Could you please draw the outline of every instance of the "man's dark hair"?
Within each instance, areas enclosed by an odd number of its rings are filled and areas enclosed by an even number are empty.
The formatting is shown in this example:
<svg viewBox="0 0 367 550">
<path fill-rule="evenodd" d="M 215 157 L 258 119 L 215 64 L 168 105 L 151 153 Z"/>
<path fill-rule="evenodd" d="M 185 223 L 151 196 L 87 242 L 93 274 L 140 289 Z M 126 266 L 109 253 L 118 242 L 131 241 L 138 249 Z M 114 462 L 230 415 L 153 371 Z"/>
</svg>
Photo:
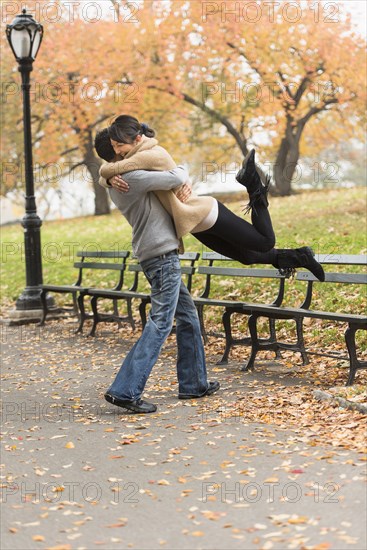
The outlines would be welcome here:
<svg viewBox="0 0 367 550">
<path fill-rule="evenodd" d="M 116 154 L 113 148 L 110 140 L 109 133 L 107 127 L 97 133 L 95 137 L 94 146 L 99 157 L 108 162 L 112 162 L 115 158 Z"/>
</svg>

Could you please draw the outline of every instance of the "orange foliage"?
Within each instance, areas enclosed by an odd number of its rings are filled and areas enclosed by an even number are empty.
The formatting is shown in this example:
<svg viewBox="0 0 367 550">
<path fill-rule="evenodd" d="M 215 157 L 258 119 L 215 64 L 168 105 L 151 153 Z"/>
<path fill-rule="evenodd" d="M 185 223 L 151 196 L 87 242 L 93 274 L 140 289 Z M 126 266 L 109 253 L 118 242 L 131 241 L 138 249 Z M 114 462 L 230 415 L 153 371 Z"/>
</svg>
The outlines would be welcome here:
<svg viewBox="0 0 367 550">
<path fill-rule="evenodd" d="M 56 3 L 63 12 L 63 20 L 44 22 L 45 36 L 32 75 L 35 92 L 32 105 L 35 139 L 40 145 L 35 151 L 36 160 L 42 164 L 67 158 L 75 164 L 83 162 L 90 137 L 117 114 L 129 113 L 149 122 L 160 131 L 159 137 L 172 153 L 190 156 L 190 144 L 205 140 L 205 148 L 218 160 L 230 152 L 232 161 L 234 145 L 239 161 L 248 141 L 261 146 L 262 158 L 276 158 L 282 139 L 299 139 L 301 154 L 312 153 L 316 142 L 320 148 L 327 132 L 330 140 L 340 141 L 352 127 L 354 137 L 360 137 L 359 124 L 363 118 L 365 99 L 365 41 L 354 32 L 349 18 L 317 2 L 292 2 L 285 11 L 284 3 L 259 3 L 257 9 L 254 2 L 213 2 L 178 0 L 170 3 L 156 1 L 129 3 L 119 0 L 112 0 L 95 23 L 81 12 L 73 12 L 73 19 L 61 0 Z M 13 128 L 19 131 L 20 93 L 6 95 L 6 109 L 3 132 L 3 159 L 21 155 L 21 143 Z M 9 50 L 1 68 L 9 84 L 19 84 L 19 77 Z M 30 9 L 35 2 L 27 2 Z"/>
</svg>

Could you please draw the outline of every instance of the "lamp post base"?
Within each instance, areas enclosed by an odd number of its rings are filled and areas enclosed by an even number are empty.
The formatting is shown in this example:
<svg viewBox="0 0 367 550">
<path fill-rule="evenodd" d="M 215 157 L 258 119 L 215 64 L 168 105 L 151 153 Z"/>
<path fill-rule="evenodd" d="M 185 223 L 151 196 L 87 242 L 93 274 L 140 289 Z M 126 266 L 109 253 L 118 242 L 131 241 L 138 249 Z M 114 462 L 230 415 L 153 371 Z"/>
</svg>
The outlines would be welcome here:
<svg viewBox="0 0 367 550">
<path fill-rule="evenodd" d="M 43 309 L 20 310 L 14 309 L 6 313 L 6 318 L 1 319 L 1 323 L 8 326 L 21 325 L 31 323 L 39 323 L 42 317 L 43 313 Z"/>
<path fill-rule="evenodd" d="M 0 325 L 7 326 L 11 327 L 12 326 L 24 325 L 34 323 L 38 325 L 43 315 L 43 309 L 23 310 L 18 310 L 14 309 L 7 312 L 5 317 L 0 318 Z M 62 308 L 55 308 L 48 313 L 47 319 L 50 320 L 61 319 L 65 317 L 64 313 Z M 40 331 L 41 329 L 44 327 L 40 327 Z"/>
<path fill-rule="evenodd" d="M 33 287 L 27 286 L 23 291 L 16 301 L 16 311 L 23 311 L 42 310 L 42 304 L 40 296 L 41 290 L 37 287 Z M 55 304 L 53 296 L 47 295 L 46 299 L 48 308 L 54 307 Z"/>
<path fill-rule="evenodd" d="M 43 309 L 40 297 L 40 289 L 37 287 L 26 287 L 17 300 L 15 309 L 13 309 L 7 312 L 6 317 L 0 319 L 0 323 L 10 326 L 32 323 L 39 323 L 43 316 Z M 55 307 L 55 301 L 52 295 L 47 294 L 46 300 L 48 308 L 50 312 L 48 316 L 49 319 L 59 319 L 62 315 L 62 308 Z"/>
</svg>

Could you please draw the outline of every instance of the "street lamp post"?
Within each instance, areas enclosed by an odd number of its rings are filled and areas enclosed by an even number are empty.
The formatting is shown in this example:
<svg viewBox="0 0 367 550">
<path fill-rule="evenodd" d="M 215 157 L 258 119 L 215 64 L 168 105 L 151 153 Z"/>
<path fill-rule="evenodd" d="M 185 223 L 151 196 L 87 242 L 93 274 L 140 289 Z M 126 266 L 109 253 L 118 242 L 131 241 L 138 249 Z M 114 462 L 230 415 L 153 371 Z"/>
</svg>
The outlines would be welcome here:
<svg viewBox="0 0 367 550">
<path fill-rule="evenodd" d="M 30 73 L 33 69 L 33 63 L 36 58 L 43 36 L 43 28 L 41 24 L 37 23 L 31 15 L 26 13 L 26 9 L 23 9 L 22 14 L 17 15 L 11 24 L 7 25 L 6 32 L 8 41 L 18 64 L 18 69 L 21 73 L 22 83 L 23 107 L 24 150 L 26 195 L 25 200 L 25 214 L 22 220 L 24 231 L 26 278 L 26 286 L 16 302 L 16 310 L 33 310 L 42 309 L 39 285 L 43 283 L 42 268 L 40 230 L 42 222 L 37 213 L 34 189 L 31 124 L 30 91 Z"/>
</svg>

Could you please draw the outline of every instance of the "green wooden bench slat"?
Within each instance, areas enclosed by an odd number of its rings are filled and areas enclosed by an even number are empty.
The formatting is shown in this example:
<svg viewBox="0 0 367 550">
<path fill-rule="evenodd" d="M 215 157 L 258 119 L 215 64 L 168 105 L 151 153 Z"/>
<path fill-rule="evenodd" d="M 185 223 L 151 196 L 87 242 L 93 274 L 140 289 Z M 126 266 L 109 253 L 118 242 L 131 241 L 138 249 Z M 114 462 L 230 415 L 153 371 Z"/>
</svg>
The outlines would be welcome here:
<svg viewBox="0 0 367 550">
<path fill-rule="evenodd" d="M 179 254 L 179 259 L 182 260 L 192 261 L 196 261 L 199 259 L 200 255 L 200 253 L 194 252 L 184 252 L 186 253 Z"/>
<path fill-rule="evenodd" d="M 100 262 L 102 263 L 94 262 L 75 262 L 74 267 L 78 268 L 89 269 L 93 269 L 114 270 L 125 270 L 126 266 L 124 264 L 118 263 L 106 263 Z"/>
<path fill-rule="evenodd" d="M 277 269 L 266 269 L 226 267 L 208 266 L 199 266 L 198 273 L 208 275 L 214 275 L 230 277 L 280 278 L 284 278 L 284 275 L 281 275 Z M 333 282 L 355 284 L 367 284 L 367 274 L 343 273 L 333 273 L 327 272 L 325 275 L 325 282 Z M 307 271 L 299 271 L 296 276 L 297 280 L 306 281 L 312 281 L 319 282 L 319 280 L 311 273 Z"/>
<path fill-rule="evenodd" d="M 206 266 L 198 266 L 198 273 L 208 275 L 215 275 L 231 277 L 250 277 L 277 278 L 284 278 L 284 275 L 281 275 L 277 269 L 266 269 L 246 268 L 228 267 Z"/>
<path fill-rule="evenodd" d="M 193 299 L 196 305 L 197 304 L 201 304 L 211 306 L 218 306 L 226 308 L 237 308 L 244 309 L 246 302 L 242 301 L 230 300 L 211 298 L 194 297 Z"/>
<path fill-rule="evenodd" d="M 323 264 L 358 265 L 367 265 L 367 255 L 359 255 L 337 254 L 316 254 L 315 256 L 316 260 Z"/>
<path fill-rule="evenodd" d="M 132 291 L 127 289 L 125 290 L 113 290 L 90 287 L 90 288 L 86 289 L 86 294 L 91 295 L 97 295 L 101 297 L 122 298 L 130 296 L 135 297 L 150 297 L 150 294 L 142 292 L 136 291 Z"/>
<path fill-rule="evenodd" d="M 204 252 L 202 255 L 202 259 L 205 260 L 228 261 L 234 261 L 230 258 L 215 252 Z"/>
<path fill-rule="evenodd" d="M 282 319 L 289 318 L 302 317 L 317 318 L 327 320 L 335 320 L 349 322 L 355 321 L 362 324 L 367 322 L 367 316 L 360 314 L 353 314 L 316 310 L 311 310 L 299 308 L 287 307 L 268 306 L 248 303 L 244 303 L 243 306 L 244 310 L 249 311 L 249 310 L 260 314 L 276 314 L 283 317 L 277 317 Z"/>
<path fill-rule="evenodd" d="M 325 264 L 346 265 L 367 265 L 367 255 L 345 254 L 316 254 L 315 259 L 321 263 Z M 204 252 L 202 255 L 202 259 L 206 261 L 234 261 L 230 258 L 222 255 L 215 252 Z"/>
<path fill-rule="evenodd" d="M 329 283 L 334 283 L 357 284 L 367 284 L 367 274 L 347 273 L 341 273 L 335 272 L 336 273 L 326 272 L 325 275 L 325 280 L 322 284 Z M 311 281 L 319 283 L 320 282 L 312 273 L 304 271 L 298 271 L 295 279 L 302 281 Z"/>
<path fill-rule="evenodd" d="M 129 264 L 128 266 L 128 270 L 132 272 L 143 272 L 142 267 L 141 268 L 140 264 Z"/>
<path fill-rule="evenodd" d="M 126 251 L 78 251 L 76 254 L 77 257 L 96 258 L 125 258 L 129 257 L 130 252 L 125 250 Z"/>
<path fill-rule="evenodd" d="M 196 268 L 191 266 L 181 266 L 181 272 L 184 274 L 194 274 L 196 270 Z M 143 273 L 143 269 L 141 268 L 140 264 L 132 264 L 128 266 L 128 270 L 132 272 L 134 272 Z"/>
<path fill-rule="evenodd" d="M 196 272 L 196 268 L 195 267 L 187 266 L 181 266 L 181 273 L 183 274 L 192 275 Z"/>
<path fill-rule="evenodd" d="M 40 287 L 46 291 L 57 291 L 62 293 L 63 292 L 75 292 L 85 288 L 85 287 L 77 285 L 58 285 L 44 284 Z"/>
</svg>

